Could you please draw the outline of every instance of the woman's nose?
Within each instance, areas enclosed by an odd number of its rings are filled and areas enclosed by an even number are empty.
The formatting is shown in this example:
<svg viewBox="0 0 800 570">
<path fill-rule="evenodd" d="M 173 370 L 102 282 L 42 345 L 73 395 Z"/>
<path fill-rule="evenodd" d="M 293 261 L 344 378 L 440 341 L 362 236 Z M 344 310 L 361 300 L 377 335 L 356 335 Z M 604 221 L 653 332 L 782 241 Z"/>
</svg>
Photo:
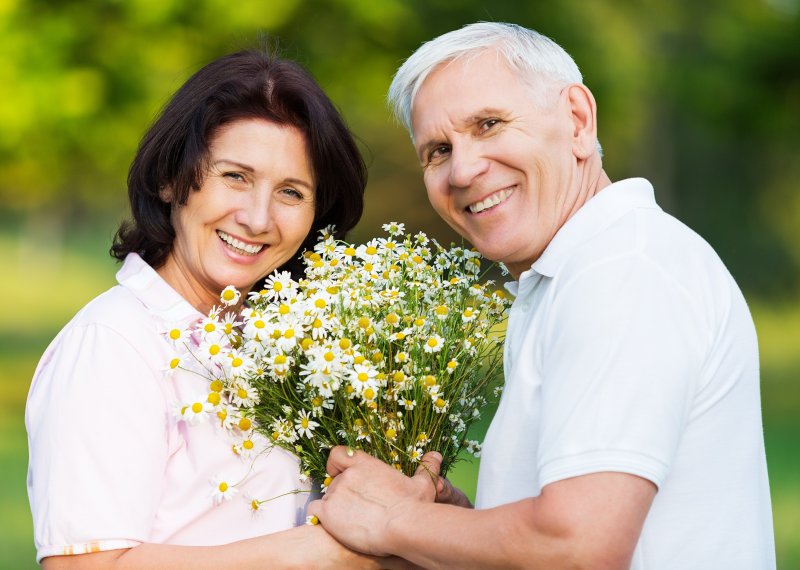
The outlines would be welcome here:
<svg viewBox="0 0 800 570">
<path fill-rule="evenodd" d="M 237 222 L 248 228 L 252 235 L 258 235 L 267 233 L 274 227 L 273 208 L 273 203 L 269 189 L 253 188 L 246 195 L 246 199 L 242 200 L 237 211 Z"/>
</svg>

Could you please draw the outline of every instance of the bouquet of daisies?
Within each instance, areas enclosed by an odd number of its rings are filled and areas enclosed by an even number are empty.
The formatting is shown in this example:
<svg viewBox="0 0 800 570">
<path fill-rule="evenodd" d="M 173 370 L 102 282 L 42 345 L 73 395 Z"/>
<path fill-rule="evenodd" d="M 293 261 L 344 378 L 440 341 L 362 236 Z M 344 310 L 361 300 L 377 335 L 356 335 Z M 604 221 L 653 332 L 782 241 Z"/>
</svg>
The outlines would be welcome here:
<svg viewBox="0 0 800 570">
<path fill-rule="evenodd" d="M 459 247 L 444 248 L 424 235 L 406 236 L 401 223 L 383 225 L 389 235 L 357 246 L 338 241 L 326 230 L 312 252 L 305 252 L 306 278 L 294 282 L 288 272 L 272 274 L 262 290 L 251 292 L 238 320 L 222 323 L 222 309 L 215 309 L 208 318 L 222 326 L 209 327 L 201 323 L 193 334 L 200 337 L 211 327 L 217 348 L 194 355 L 216 387 L 215 406 L 206 406 L 207 414 L 222 406 L 248 421 L 247 426 L 274 444 L 299 456 L 303 471 L 326 487 L 328 481 L 325 467 L 329 448 L 341 444 L 361 449 L 411 475 L 424 452 L 435 449 L 443 455 L 443 476 L 463 449 L 479 455 L 479 443 L 467 440 L 467 431 L 499 383 L 502 359 L 500 326 L 510 304 L 503 292 L 492 288 L 493 282 L 480 283 L 481 261 L 478 253 Z M 238 292 L 228 287 L 220 295 L 223 305 L 238 302 Z"/>
</svg>

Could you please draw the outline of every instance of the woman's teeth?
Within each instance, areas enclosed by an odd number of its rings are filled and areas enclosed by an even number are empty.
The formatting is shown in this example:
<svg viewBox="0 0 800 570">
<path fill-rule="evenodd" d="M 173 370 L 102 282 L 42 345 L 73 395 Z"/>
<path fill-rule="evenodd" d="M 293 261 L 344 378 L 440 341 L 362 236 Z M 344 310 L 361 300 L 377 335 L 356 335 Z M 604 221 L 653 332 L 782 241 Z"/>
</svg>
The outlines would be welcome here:
<svg viewBox="0 0 800 570">
<path fill-rule="evenodd" d="M 237 239 L 222 231 L 217 230 L 217 233 L 219 237 L 233 249 L 242 254 L 254 255 L 260 252 L 264 246 L 263 244 L 255 245 L 247 244 Z"/>
<path fill-rule="evenodd" d="M 471 213 L 475 214 L 497 205 L 501 203 L 513 193 L 513 189 L 504 189 L 493 194 L 484 200 L 468 206 Z"/>
</svg>

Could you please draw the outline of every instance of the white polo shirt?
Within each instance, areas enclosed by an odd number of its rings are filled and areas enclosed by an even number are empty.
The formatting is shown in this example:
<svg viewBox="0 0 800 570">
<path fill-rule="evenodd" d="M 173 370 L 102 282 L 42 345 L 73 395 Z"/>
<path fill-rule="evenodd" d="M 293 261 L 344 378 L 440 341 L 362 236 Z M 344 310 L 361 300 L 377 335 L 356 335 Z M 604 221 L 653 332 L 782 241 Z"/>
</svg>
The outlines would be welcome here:
<svg viewBox="0 0 800 570">
<path fill-rule="evenodd" d="M 289 495 L 265 504 L 262 516 L 253 517 L 244 498 L 268 499 L 308 485 L 299 481 L 298 461 L 284 450 L 274 449 L 253 459 L 241 459 L 231 451 L 235 438 L 216 421 L 190 426 L 176 419 L 175 407 L 209 393 L 209 380 L 183 370 L 164 372 L 174 351 L 163 335 L 170 325 L 191 323 L 202 316 L 136 254 L 129 254 L 117 275 L 119 285 L 99 296 L 81 310 L 48 347 L 39 364 L 30 389 L 26 410 L 29 445 L 28 491 L 32 510 L 37 558 L 133 547 L 145 542 L 184 545 L 217 545 L 287 529 L 302 521 L 307 494 Z M 237 496 L 216 505 L 212 495 L 215 476 L 237 484 Z"/>
<path fill-rule="evenodd" d="M 773 569 L 775 565 L 773 529 L 761 419 L 757 338 L 744 297 L 717 255 L 703 239 L 656 206 L 651 185 L 641 178 L 611 184 L 586 203 L 559 231 L 539 259 L 508 288 L 516 297 L 509 318 L 504 357 L 505 389 L 483 446 L 476 505 L 487 508 L 539 495 L 545 485 L 571 477 L 600 472 L 625 472 L 651 480 L 658 488 L 634 555 L 632 568 L 643 570 Z"/>
</svg>

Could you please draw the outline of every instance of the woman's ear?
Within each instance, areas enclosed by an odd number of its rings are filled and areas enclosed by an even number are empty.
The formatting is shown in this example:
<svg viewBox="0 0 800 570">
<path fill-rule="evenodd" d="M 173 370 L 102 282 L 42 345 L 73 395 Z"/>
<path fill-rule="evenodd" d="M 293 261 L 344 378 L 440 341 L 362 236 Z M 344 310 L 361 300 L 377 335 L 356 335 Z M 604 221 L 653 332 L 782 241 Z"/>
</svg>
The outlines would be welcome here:
<svg viewBox="0 0 800 570">
<path fill-rule="evenodd" d="M 597 133 L 596 110 L 596 102 L 591 92 L 585 85 L 577 83 L 567 86 L 567 95 L 570 107 L 573 126 L 573 153 L 579 159 L 588 159 L 596 150 Z"/>
<path fill-rule="evenodd" d="M 163 185 L 159 187 L 158 194 L 160 199 L 164 202 L 170 204 L 173 202 L 174 192 L 171 185 Z"/>
</svg>

